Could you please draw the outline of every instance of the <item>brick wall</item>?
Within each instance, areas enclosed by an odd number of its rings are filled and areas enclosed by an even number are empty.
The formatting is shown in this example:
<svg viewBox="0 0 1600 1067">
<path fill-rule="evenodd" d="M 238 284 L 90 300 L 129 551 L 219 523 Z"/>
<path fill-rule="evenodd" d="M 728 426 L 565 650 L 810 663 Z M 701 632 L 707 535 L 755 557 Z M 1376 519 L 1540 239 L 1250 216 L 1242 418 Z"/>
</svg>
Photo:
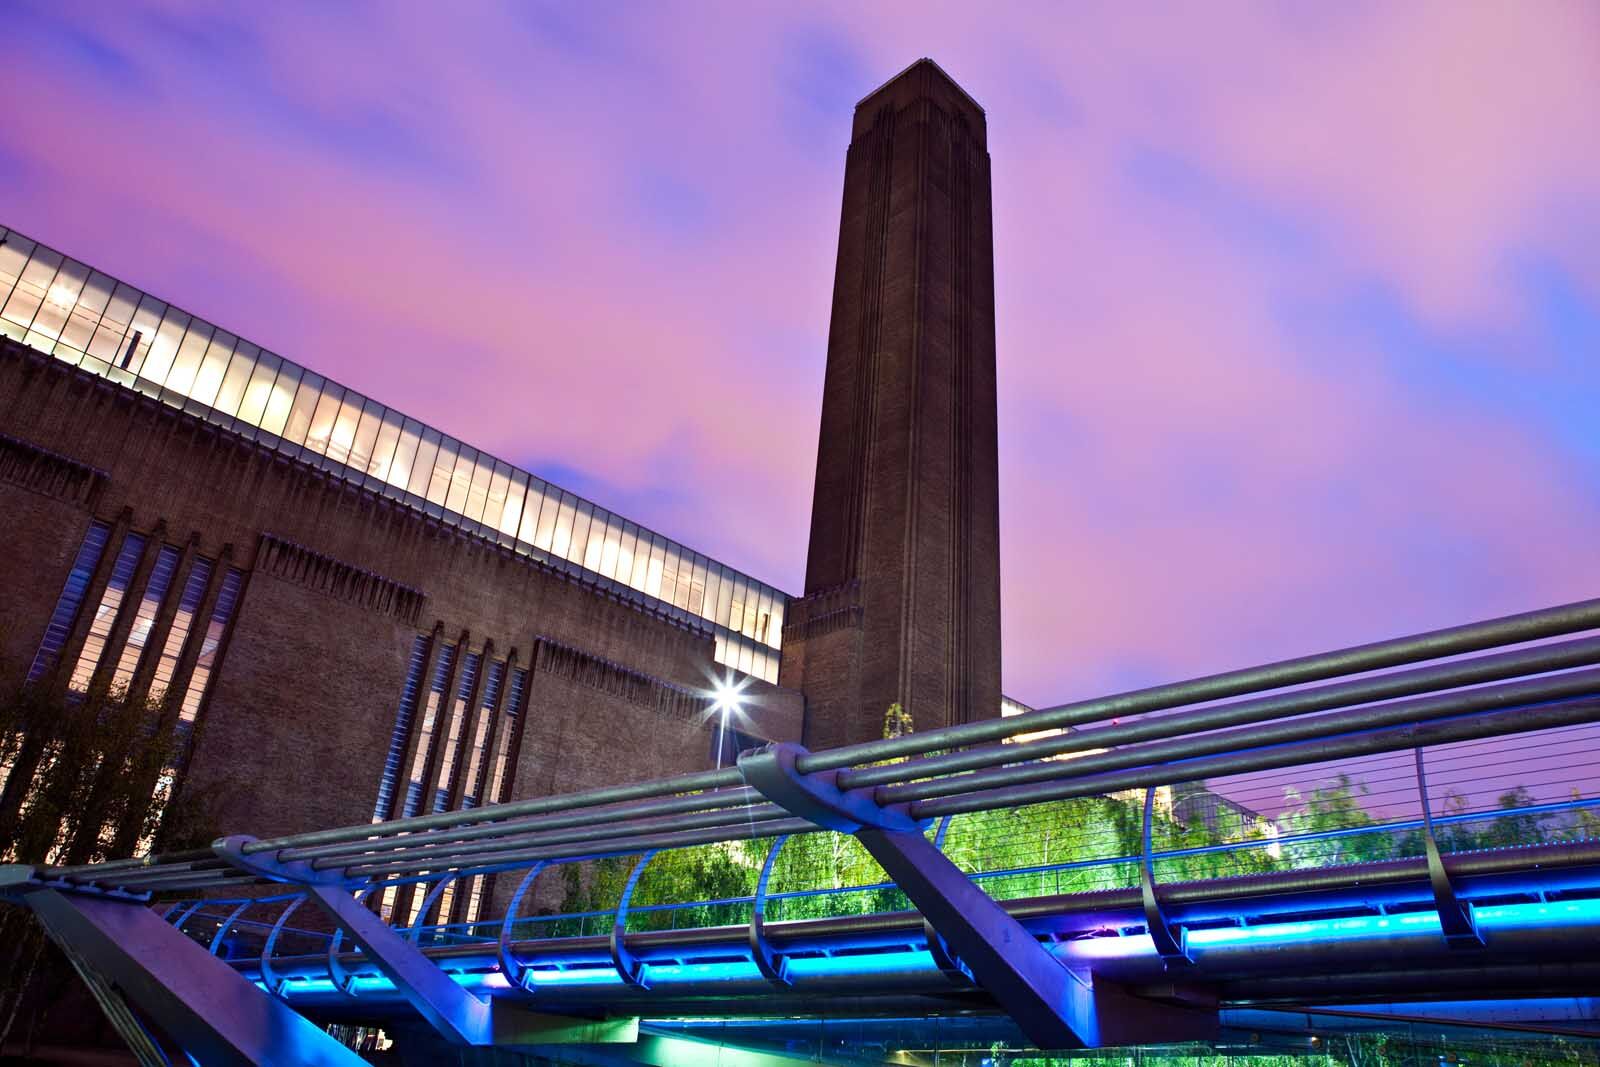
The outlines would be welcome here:
<svg viewBox="0 0 1600 1067">
<path fill-rule="evenodd" d="M 492 641 L 494 657 L 530 665 L 540 641 L 633 679 L 632 688 L 598 685 L 570 673 L 534 671 L 514 797 L 702 769 L 712 751 L 709 727 L 661 694 L 703 688 L 715 673 L 711 635 L 414 511 L 144 397 L 0 339 L 0 433 L 27 462 L 7 467 L 0 447 L 0 533 L 5 539 L 7 580 L 0 582 L 0 653 L 25 671 L 91 517 L 124 517 L 131 530 L 162 530 L 166 540 L 214 559 L 225 553 L 246 575 L 245 592 L 199 725 L 191 766 L 194 779 L 218 786 L 227 829 L 264 835 L 369 819 L 415 635 L 437 630 L 453 642 L 464 633 L 473 650 Z M 745 732 L 777 739 L 799 739 L 803 704 L 798 693 L 752 681 L 752 719 Z"/>
</svg>

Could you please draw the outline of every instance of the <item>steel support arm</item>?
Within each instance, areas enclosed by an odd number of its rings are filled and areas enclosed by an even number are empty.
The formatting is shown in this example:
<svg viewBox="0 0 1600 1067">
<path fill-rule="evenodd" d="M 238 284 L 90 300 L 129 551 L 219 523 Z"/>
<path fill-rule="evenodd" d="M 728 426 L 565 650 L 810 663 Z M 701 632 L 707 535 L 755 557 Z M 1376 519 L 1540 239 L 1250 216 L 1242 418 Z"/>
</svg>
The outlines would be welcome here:
<svg viewBox="0 0 1600 1067">
<path fill-rule="evenodd" d="M 316 885 L 309 887 L 310 896 L 364 952 L 381 973 L 402 993 L 415 1010 L 452 1044 L 481 1045 L 492 1042 L 490 1003 L 464 990 L 405 937 L 356 900 L 350 891 L 338 886 Z"/>
<path fill-rule="evenodd" d="M 50 937 L 67 952 L 110 982 L 135 1008 L 198 1063 L 271 1067 L 288 1063 L 334 1067 L 360 1067 L 365 1061 L 322 1030 L 171 926 L 145 905 L 42 888 L 22 896 Z"/>
<path fill-rule="evenodd" d="M 1203 1039 L 1216 1034 L 1217 1013 L 1137 999 L 1115 988 L 1097 988 L 1092 974 L 1071 972 L 1054 955 L 942 853 L 903 809 L 878 807 L 869 789 L 842 794 L 835 786 L 836 771 L 804 776 L 796 767 L 805 750 L 796 744 L 775 744 L 740 755 L 738 766 L 749 784 L 796 815 L 827 828 L 853 833 L 909 898 L 981 986 L 990 993 L 1037 1047 L 1048 1050 L 1159 1040 Z"/>
<path fill-rule="evenodd" d="M 399 932 L 367 908 L 343 882 L 342 872 L 316 871 L 305 861 L 279 863 L 271 853 L 248 855 L 245 847 L 254 839 L 236 835 L 217 841 L 213 847 L 218 855 L 239 868 L 273 880 L 304 885 L 310 898 L 362 949 L 380 971 L 435 1030 L 452 1044 L 473 1046 L 492 1043 L 494 1028 L 490 1003 L 464 990 Z"/>
<path fill-rule="evenodd" d="M 245 847 L 253 838 L 229 837 L 214 843 L 215 851 L 233 865 L 274 880 L 303 885 L 309 897 L 317 903 L 446 1042 L 458 1046 L 521 1045 L 549 1039 L 550 1032 L 565 1032 L 573 1027 L 592 1028 L 590 1021 L 566 1019 L 530 1012 L 508 1002 L 481 998 L 466 991 L 424 954 L 414 942 L 369 910 L 345 882 L 343 872 L 317 871 L 306 861 L 278 862 L 271 853 L 248 853 Z"/>
</svg>

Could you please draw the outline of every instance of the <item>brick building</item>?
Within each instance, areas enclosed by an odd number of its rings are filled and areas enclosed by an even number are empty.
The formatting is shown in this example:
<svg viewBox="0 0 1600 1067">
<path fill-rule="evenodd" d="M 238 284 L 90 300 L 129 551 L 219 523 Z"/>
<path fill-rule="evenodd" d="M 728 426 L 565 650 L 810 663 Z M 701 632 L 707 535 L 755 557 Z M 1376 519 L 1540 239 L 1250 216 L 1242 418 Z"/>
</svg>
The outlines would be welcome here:
<svg viewBox="0 0 1600 1067">
<path fill-rule="evenodd" d="M 262 835 L 437 811 L 703 768 L 753 739 L 805 739 L 816 747 L 877 737 L 888 705 L 902 702 L 922 729 L 997 713 L 1000 705 L 992 248 L 983 110 L 926 59 L 858 104 L 846 176 L 805 597 L 795 598 L 508 464 L 16 232 L 0 230 L 0 531 L 6 547 L 0 593 L 0 670 L 65 696 L 100 691 L 159 702 L 163 726 L 184 740 L 185 758 L 149 784 L 154 804 L 186 782 L 216 787 L 222 823 Z M 46 747 L 13 737 L 0 764 L 0 823 L 14 815 L 51 757 Z M 744 685 L 744 716 L 726 739 L 709 711 L 719 678 Z"/>
</svg>

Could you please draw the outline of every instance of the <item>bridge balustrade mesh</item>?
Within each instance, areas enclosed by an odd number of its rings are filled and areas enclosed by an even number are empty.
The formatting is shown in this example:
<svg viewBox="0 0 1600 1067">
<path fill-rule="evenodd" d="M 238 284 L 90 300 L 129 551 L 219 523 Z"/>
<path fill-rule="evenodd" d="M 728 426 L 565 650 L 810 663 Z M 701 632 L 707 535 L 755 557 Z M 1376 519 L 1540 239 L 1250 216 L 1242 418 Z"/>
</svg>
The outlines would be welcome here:
<svg viewBox="0 0 1600 1067">
<path fill-rule="evenodd" d="M 1155 880 L 1167 884 L 1424 857 L 1425 825 L 1415 751 L 1403 751 L 1158 786 L 1153 802 L 1150 846 Z M 775 922 L 909 910 L 910 902 L 853 836 L 820 830 L 776 840 L 737 841 L 658 852 L 647 860 L 634 889 L 625 922 L 628 933 L 749 924 L 761 871 L 771 849 L 779 848 L 767 888 L 766 919 Z M 1424 752 L 1428 806 L 1442 853 L 1600 839 L 1600 723 L 1587 723 L 1529 734 L 1436 746 Z M 928 827 L 952 861 L 998 900 L 1137 887 L 1144 853 L 1144 790 L 957 815 Z M 511 934 L 517 940 L 608 935 L 630 877 L 642 856 L 561 862 L 545 868 L 521 904 Z M 263 898 L 234 918 L 217 951 L 228 959 L 259 953 L 290 897 Z M 418 936 L 423 945 L 498 938 L 501 912 L 522 872 L 499 875 L 493 918 L 473 924 L 427 925 Z M 315 907 L 305 907 L 278 930 L 273 957 L 326 953 L 330 929 Z M 237 902 L 220 900 L 176 909 L 184 934 L 209 947 L 220 925 L 228 922 Z"/>
</svg>

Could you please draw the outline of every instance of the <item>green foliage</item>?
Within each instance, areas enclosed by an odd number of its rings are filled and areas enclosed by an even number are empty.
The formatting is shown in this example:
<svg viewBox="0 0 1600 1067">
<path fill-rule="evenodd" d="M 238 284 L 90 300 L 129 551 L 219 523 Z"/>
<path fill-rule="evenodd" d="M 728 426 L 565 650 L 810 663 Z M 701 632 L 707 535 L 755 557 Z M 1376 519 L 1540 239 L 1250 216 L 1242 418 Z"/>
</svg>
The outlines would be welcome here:
<svg viewBox="0 0 1600 1067">
<path fill-rule="evenodd" d="M 87 862 L 132 855 L 136 844 L 160 832 L 163 847 L 180 848 L 212 840 L 218 832 L 206 813 L 215 805 L 215 791 L 187 788 L 163 807 L 150 803 L 163 771 L 178 764 L 182 747 L 171 729 L 162 727 L 163 705 L 153 701 L 129 701 L 122 693 L 101 691 L 69 698 L 44 686 L 12 686 L 0 694 L 0 765 L 12 766 L 18 781 L 8 783 L 9 802 L 0 806 L 0 854 L 14 862 Z"/>
<path fill-rule="evenodd" d="M 915 733 L 914 723 L 911 715 L 898 701 L 890 705 L 886 712 L 883 727 L 883 739 L 895 738 Z"/>
<path fill-rule="evenodd" d="M 1209 797 L 1203 782 L 1178 786 L 1160 796 L 1151 822 L 1156 853 L 1184 853 L 1155 860 L 1155 877 L 1164 882 L 1191 881 L 1422 856 L 1422 833 L 1392 831 L 1364 807 L 1368 786 L 1343 774 L 1305 794 L 1286 789 L 1284 810 L 1274 822 L 1228 804 L 1213 804 L 1207 817 L 1175 818 L 1169 798 Z M 985 890 L 998 900 L 1135 887 L 1142 848 L 1143 793 L 1125 793 L 960 815 L 951 820 L 944 842 L 944 852 L 968 873 L 1008 872 L 980 879 Z M 909 902 L 853 836 L 829 832 L 794 835 L 782 845 L 769 886 L 768 918 L 779 921 L 909 909 Z M 752 840 L 664 852 L 653 858 L 635 893 L 633 907 L 751 897 L 769 844 Z M 1552 826 L 1541 815 L 1521 813 L 1534 799 L 1520 786 L 1498 797 L 1503 815 L 1459 821 L 1447 817 L 1467 813 L 1467 800 L 1456 794 L 1444 797 L 1436 830 L 1442 850 L 1455 851 L 1529 843 L 1557 836 L 1600 836 L 1600 811 L 1582 809 Z M 630 858 L 569 866 L 562 912 L 613 910 L 635 861 Z M 749 919 L 747 901 L 631 913 L 629 930 L 744 923 Z M 1314 835 L 1310 841 L 1283 841 L 1299 835 Z"/>
<path fill-rule="evenodd" d="M 0 689 L 0 765 L 10 769 L 9 789 L 0 800 L 0 856 L 10 863 L 84 862 L 129 856 L 139 842 L 157 834 L 165 848 L 180 849 L 213 840 L 219 832 L 208 814 L 216 798 L 213 792 L 188 787 L 162 809 L 151 804 L 152 793 L 164 770 L 177 765 L 178 745 L 170 730 L 160 728 L 163 707 L 153 702 L 129 701 L 121 692 L 98 691 L 69 699 L 44 685 L 24 686 L 13 682 Z M 19 1020 L 40 1021 L 62 1002 L 65 990 L 77 980 L 66 961 L 56 953 L 24 909 L 0 904 L 0 1043 Z"/>
</svg>

